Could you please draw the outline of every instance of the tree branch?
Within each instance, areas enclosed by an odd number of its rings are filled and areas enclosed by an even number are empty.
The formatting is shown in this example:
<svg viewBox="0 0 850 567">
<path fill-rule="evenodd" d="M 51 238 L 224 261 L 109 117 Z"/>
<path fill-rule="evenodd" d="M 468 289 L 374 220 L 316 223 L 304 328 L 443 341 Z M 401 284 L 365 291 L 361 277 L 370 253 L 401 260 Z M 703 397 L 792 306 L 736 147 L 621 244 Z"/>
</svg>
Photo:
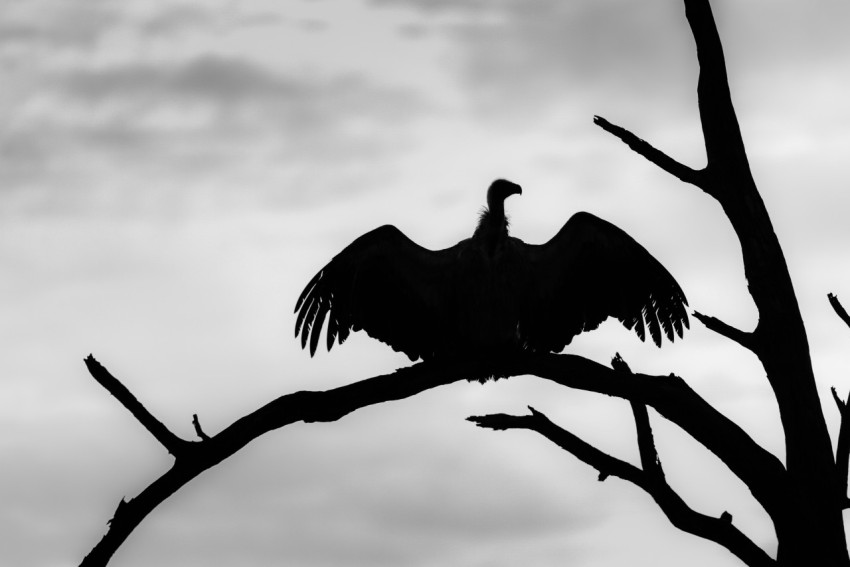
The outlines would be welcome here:
<svg viewBox="0 0 850 567">
<path fill-rule="evenodd" d="M 806 331 L 785 258 L 749 165 L 740 128 L 732 102 L 722 45 L 708 0 L 684 0 L 686 17 L 695 40 L 700 71 L 697 88 L 698 104 L 707 157 L 706 178 L 711 187 L 707 190 L 721 205 L 738 237 L 748 289 L 758 310 L 758 356 L 776 398 L 785 437 L 785 458 L 788 474 L 788 496 L 784 501 L 785 513 L 771 514 L 779 543 L 778 557 L 785 564 L 805 564 L 814 545 L 847 561 L 847 548 L 841 513 L 834 501 L 839 488 L 832 445 L 817 390 Z"/>
<path fill-rule="evenodd" d="M 645 405 L 635 401 L 629 400 L 635 421 L 637 437 L 637 441 L 642 468 L 644 472 L 659 481 L 663 481 L 665 477 L 657 451 L 647 409 Z M 612 368 L 617 371 L 632 374 L 631 370 L 628 365 L 617 352 L 611 363 Z"/>
<path fill-rule="evenodd" d="M 831 391 L 840 415 L 840 425 L 836 447 L 835 457 L 842 509 L 850 508 L 850 498 L 847 493 L 848 489 L 848 476 L 850 465 L 850 409 L 847 404 L 850 400 L 850 394 L 847 401 L 841 400 L 835 387 L 831 387 Z M 835 294 L 829 293 L 828 299 L 836 314 L 850 328 L 850 317 Z"/>
<path fill-rule="evenodd" d="M 756 348 L 755 337 L 754 333 L 742 331 L 716 318 L 694 311 L 692 316 L 700 321 L 705 327 L 739 344 L 752 352 Z"/>
<path fill-rule="evenodd" d="M 835 312 L 842 321 L 850 328 L 850 316 L 844 308 L 840 302 L 835 294 L 829 293 L 828 295 L 828 299 Z"/>
<path fill-rule="evenodd" d="M 195 430 L 197 436 L 203 441 L 209 440 L 210 438 L 202 429 L 200 424 L 199 419 L 197 414 L 193 414 L 193 418 L 192 423 Z"/>
<path fill-rule="evenodd" d="M 113 376 L 90 354 L 84 361 L 92 377 L 121 403 L 172 455 L 176 456 L 191 446 L 191 442 L 184 440 L 172 432 L 161 422 L 152 415 L 122 383 Z"/>
<path fill-rule="evenodd" d="M 665 171 L 685 182 L 707 190 L 703 171 L 693 169 L 677 161 L 626 129 L 611 123 L 601 116 L 594 116 L 594 123 L 618 138 L 626 144 L 634 151 Z"/>
<path fill-rule="evenodd" d="M 850 508 L 850 499 L 847 494 L 848 488 L 848 468 L 850 468 L 850 409 L 848 406 L 849 396 L 847 401 L 842 401 L 839 396 L 835 387 L 831 387 L 831 391 L 840 415 L 840 427 L 836 446 L 835 459 L 840 492 L 839 497 L 843 509 Z"/>
<path fill-rule="evenodd" d="M 473 416 L 467 419 L 479 426 L 496 430 L 525 429 L 537 432 L 599 471 L 599 481 L 605 480 L 609 476 L 615 476 L 632 483 L 646 491 L 655 501 L 673 525 L 684 531 L 722 545 L 750 567 L 772 567 L 777 563 L 731 523 L 731 517 L 726 513 L 717 518 L 696 512 L 667 484 L 663 477 L 650 470 L 641 469 L 601 451 L 570 432 L 556 425 L 543 414 L 530 407 L 531 416 L 515 416 L 500 414 L 481 416 Z"/>
<path fill-rule="evenodd" d="M 514 374 L 531 374 L 573 388 L 605 394 L 644 404 L 652 407 L 668 420 L 677 425 L 719 458 L 747 485 L 755 498 L 772 518 L 783 513 L 782 503 L 787 492 L 787 478 L 785 467 L 776 457 L 756 443 L 748 434 L 705 401 L 680 378 L 674 375 L 664 376 L 652 376 L 641 374 L 625 374 L 578 356 L 539 354 L 528 358 Z"/>
<path fill-rule="evenodd" d="M 751 174 L 741 133 L 732 102 L 722 45 L 709 2 L 705 0 L 684 0 L 685 12 L 695 40 L 700 71 L 697 89 L 701 123 L 704 136 L 707 159 L 707 170 L 712 171 L 718 163 L 722 162 L 724 167 L 733 166 L 740 172 L 751 178 Z"/>
<path fill-rule="evenodd" d="M 195 421 L 197 434 L 204 440 L 198 442 L 178 441 L 191 447 L 190 451 L 174 450 L 169 431 L 142 407 L 127 389 L 90 355 L 85 361 L 93 377 L 107 389 L 176 456 L 172 467 L 134 498 L 120 503 L 106 533 L 81 563 L 81 567 L 105 566 L 114 553 L 142 520 L 162 502 L 198 475 L 229 457 L 253 440 L 265 433 L 296 422 L 334 421 L 360 408 L 388 401 L 406 398 L 428 389 L 462 380 L 469 376 L 481 376 L 481 365 L 470 363 L 447 365 L 423 363 L 326 391 L 301 391 L 282 396 L 238 420 L 214 436 L 206 436 Z"/>
<path fill-rule="evenodd" d="M 610 476 L 615 476 L 631 482 L 638 483 L 642 471 L 633 465 L 605 453 L 571 433 L 557 426 L 544 415 L 529 406 L 531 415 L 525 416 L 515 416 L 504 414 L 494 414 L 482 416 L 471 416 L 466 419 L 480 427 L 496 430 L 527 429 L 540 433 L 599 472 L 599 480 L 603 481 Z"/>
<path fill-rule="evenodd" d="M 133 498 L 118 508 L 107 532 L 82 563 L 84 567 L 103 566 L 138 524 L 159 504 L 198 475 L 229 457 L 260 435 L 296 422 L 336 421 L 356 409 L 383 402 L 406 398 L 426 390 L 458 381 L 485 375 L 514 376 L 530 374 L 570 387 L 615 396 L 652 407 L 667 419 L 678 425 L 720 458 L 750 489 L 756 499 L 772 517 L 786 492 L 785 469 L 776 458 L 753 441 L 745 432 L 702 399 L 682 379 L 672 375 L 664 377 L 622 373 L 576 355 L 526 354 L 492 362 L 423 363 L 326 391 L 302 391 L 282 396 L 236 421 L 219 433 L 200 442 L 184 442 L 191 446 L 191 451 L 178 451 L 172 468 Z M 92 358 L 86 363 L 101 377 L 109 373 Z"/>
</svg>

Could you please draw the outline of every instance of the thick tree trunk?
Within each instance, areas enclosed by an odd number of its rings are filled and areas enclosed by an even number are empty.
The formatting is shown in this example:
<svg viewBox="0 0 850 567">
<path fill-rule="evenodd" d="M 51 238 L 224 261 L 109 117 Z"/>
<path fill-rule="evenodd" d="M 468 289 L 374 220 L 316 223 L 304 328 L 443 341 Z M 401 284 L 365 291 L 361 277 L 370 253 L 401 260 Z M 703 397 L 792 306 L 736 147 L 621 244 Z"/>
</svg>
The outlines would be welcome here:
<svg viewBox="0 0 850 567">
<path fill-rule="evenodd" d="M 841 508 L 843 501 L 828 432 L 816 388 L 806 332 L 783 253 L 751 174 L 740 131 L 732 104 L 721 45 L 708 0 L 686 0 L 686 11 L 697 45 L 700 67 L 699 102 L 708 158 L 706 191 L 719 201 L 739 238 L 749 290 L 758 309 L 759 321 L 753 335 L 752 349 L 762 363 L 775 394 L 785 434 L 790 493 L 785 502 L 786 513 L 774 518 L 779 544 L 777 561 L 781 565 L 805 565 L 819 555 L 819 565 L 849 565 Z"/>
<path fill-rule="evenodd" d="M 753 194 L 741 196 L 736 195 L 724 201 L 724 208 L 741 240 L 745 268 L 750 291 L 759 309 L 759 322 L 753 334 L 753 350 L 762 363 L 776 398 L 784 431 L 789 492 L 781 507 L 784 513 L 773 517 L 779 543 L 777 559 L 779 565 L 795 566 L 808 564 L 817 556 L 819 565 L 848 566 L 849 562 L 843 524 L 842 510 L 843 500 L 831 445 L 815 383 L 806 333 L 783 255 L 760 198 L 753 187 Z M 741 193 L 749 192 L 748 186 L 738 186 Z"/>
<path fill-rule="evenodd" d="M 696 43 L 700 71 L 698 99 L 708 165 L 703 170 L 695 170 L 675 161 L 625 129 L 597 117 L 596 123 L 620 138 L 636 151 L 660 167 L 684 181 L 698 186 L 719 202 L 738 236 L 749 290 L 759 313 L 759 322 L 752 332 L 740 331 L 712 317 L 694 313 L 706 326 L 749 349 L 760 359 L 776 398 L 786 442 L 786 473 L 783 480 L 783 497 L 759 500 L 773 520 L 779 542 L 777 564 L 791 566 L 808 564 L 817 556 L 819 565 L 850 566 L 845 538 L 842 513 L 846 503 L 846 467 L 837 467 L 816 386 L 805 328 L 782 250 L 750 170 L 742 137 L 732 103 L 721 43 L 708 0 L 684 0 L 686 15 Z"/>
</svg>

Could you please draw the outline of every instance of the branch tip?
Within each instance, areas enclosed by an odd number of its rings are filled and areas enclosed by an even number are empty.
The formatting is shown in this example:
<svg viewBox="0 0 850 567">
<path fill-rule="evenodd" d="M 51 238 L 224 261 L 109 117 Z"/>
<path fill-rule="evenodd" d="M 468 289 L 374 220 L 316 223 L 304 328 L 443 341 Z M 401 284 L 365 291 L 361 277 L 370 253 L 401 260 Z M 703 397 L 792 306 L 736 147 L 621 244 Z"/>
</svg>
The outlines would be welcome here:
<svg viewBox="0 0 850 567">
<path fill-rule="evenodd" d="M 166 449 L 170 453 L 175 456 L 186 446 L 187 442 L 177 436 L 147 410 L 141 402 L 125 386 L 90 354 L 84 361 L 91 376 L 102 386 L 138 420 Z"/>
<path fill-rule="evenodd" d="M 539 419 L 543 419 L 549 421 L 547 416 L 543 413 L 537 410 L 533 407 L 531 406 L 527 406 L 528 410 L 529 410 L 532 417 Z"/>
<path fill-rule="evenodd" d="M 850 327 L 850 316 L 844 308 L 836 295 L 832 293 L 828 293 L 827 297 L 833 309 L 838 316 L 844 323 Z"/>
<path fill-rule="evenodd" d="M 843 414 L 847 407 L 847 401 L 842 401 L 836 389 L 833 385 L 830 389 L 835 403 L 838 408 L 839 412 Z M 850 398 L 847 399 L 850 400 Z"/>
<path fill-rule="evenodd" d="M 695 170 L 677 161 L 626 129 L 612 123 L 597 114 L 593 119 L 594 124 L 618 138 L 631 149 L 666 172 L 678 178 L 684 182 L 692 184 L 706 190 L 702 171 Z"/>
<path fill-rule="evenodd" d="M 632 372 L 629 366 L 619 353 L 617 351 L 611 361 L 611 366 L 614 370 L 627 373 L 632 375 Z"/>
<path fill-rule="evenodd" d="M 737 343 L 750 351 L 754 351 L 756 344 L 754 339 L 755 335 L 751 332 L 744 332 L 730 325 L 715 317 L 710 316 L 694 311 L 691 315 L 699 321 L 708 329 Z"/>
<path fill-rule="evenodd" d="M 192 423 L 194 427 L 195 431 L 197 435 L 202 441 L 206 441 L 211 438 L 203 431 L 199 422 L 198 414 L 193 414 L 193 418 Z"/>
</svg>

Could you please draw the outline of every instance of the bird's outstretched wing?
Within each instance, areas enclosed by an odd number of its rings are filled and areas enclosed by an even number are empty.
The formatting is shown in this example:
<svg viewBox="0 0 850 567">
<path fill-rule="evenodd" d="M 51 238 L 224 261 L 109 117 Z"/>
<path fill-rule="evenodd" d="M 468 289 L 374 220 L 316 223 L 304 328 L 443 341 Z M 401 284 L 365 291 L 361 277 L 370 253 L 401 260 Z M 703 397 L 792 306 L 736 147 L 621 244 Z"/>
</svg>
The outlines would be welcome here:
<svg viewBox="0 0 850 567">
<path fill-rule="evenodd" d="M 302 349 L 309 340 L 311 356 L 315 353 L 326 315 L 328 319 L 327 346 L 329 351 L 335 342 L 343 343 L 351 331 L 364 330 L 371 336 L 406 354 L 412 360 L 431 357 L 440 347 L 441 337 L 445 336 L 448 311 L 451 307 L 457 250 L 463 243 L 441 251 L 431 251 L 416 244 L 394 226 L 384 225 L 359 237 L 337 255 L 310 280 L 295 305 L 297 315 L 295 335 L 301 337 Z"/>
<path fill-rule="evenodd" d="M 542 245 L 521 244 L 528 262 L 527 284 L 529 292 L 524 294 L 519 333 L 528 348 L 535 350 L 560 351 L 580 332 L 595 329 L 610 316 L 615 317 L 644 340 L 647 330 L 656 345 L 660 346 L 663 333 L 671 341 L 689 325 L 686 309 L 687 300 L 679 285 L 666 269 L 645 249 L 621 229 L 588 213 L 581 212 L 572 216 L 554 238 Z"/>
</svg>

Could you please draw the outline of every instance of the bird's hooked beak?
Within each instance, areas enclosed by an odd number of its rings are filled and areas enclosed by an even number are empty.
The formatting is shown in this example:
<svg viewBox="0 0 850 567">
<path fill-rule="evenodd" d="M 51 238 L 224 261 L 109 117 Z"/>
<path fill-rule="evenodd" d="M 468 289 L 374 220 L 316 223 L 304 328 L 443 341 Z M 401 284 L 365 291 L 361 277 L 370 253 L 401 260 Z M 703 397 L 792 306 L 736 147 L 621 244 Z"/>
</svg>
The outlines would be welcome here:
<svg viewBox="0 0 850 567">
<path fill-rule="evenodd" d="M 509 196 L 518 194 L 522 195 L 522 190 L 521 186 L 515 183 L 503 179 L 498 182 L 502 184 L 506 199 Z"/>
<path fill-rule="evenodd" d="M 505 201 L 509 196 L 522 193 L 522 189 L 519 185 L 504 179 L 498 179 L 489 186 L 487 197 L 487 205 L 489 210 L 496 210 L 495 207 L 502 207 Z"/>
</svg>

